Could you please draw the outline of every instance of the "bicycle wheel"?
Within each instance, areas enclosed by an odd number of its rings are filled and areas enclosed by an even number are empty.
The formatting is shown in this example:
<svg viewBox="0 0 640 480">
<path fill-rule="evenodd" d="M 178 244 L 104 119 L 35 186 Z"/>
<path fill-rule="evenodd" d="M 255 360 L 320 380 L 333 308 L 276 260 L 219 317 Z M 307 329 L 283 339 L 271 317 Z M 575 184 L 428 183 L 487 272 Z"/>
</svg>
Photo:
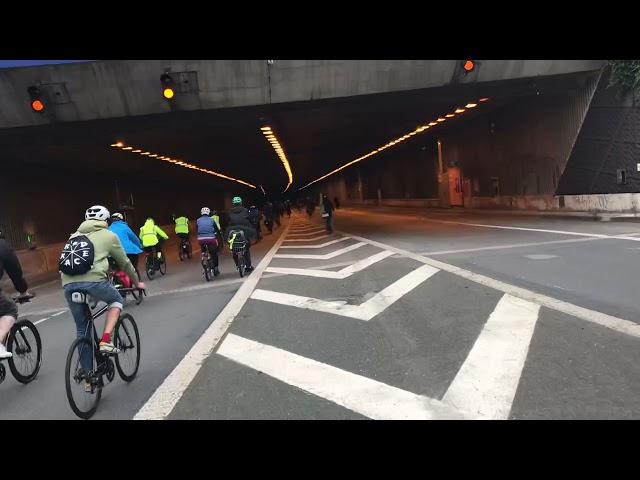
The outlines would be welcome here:
<svg viewBox="0 0 640 480">
<path fill-rule="evenodd" d="M 67 397 L 71 408 L 78 417 L 85 419 L 91 418 L 94 414 L 100 401 L 102 390 L 102 379 L 96 376 L 95 372 L 97 368 L 94 346 L 91 340 L 85 337 L 81 337 L 76 339 L 72 344 L 67 356 L 65 374 L 65 385 Z M 88 372 L 83 368 L 80 362 L 80 358 L 85 355 L 91 357 L 91 366 Z M 85 391 L 86 379 L 92 384 L 91 392 Z"/>
<path fill-rule="evenodd" d="M 211 278 L 211 271 L 210 273 L 208 262 L 204 261 L 203 260 L 202 265 L 206 281 L 209 282 Z"/>
<path fill-rule="evenodd" d="M 245 268 L 244 253 L 242 252 L 238 254 L 238 259 L 237 264 L 239 273 L 241 278 L 243 277 L 245 272 Z"/>
<path fill-rule="evenodd" d="M 192 247 L 190 241 L 187 244 L 187 258 L 190 259 L 192 258 Z"/>
<path fill-rule="evenodd" d="M 161 254 L 161 258 L 159 262 L 159 270 L 162 276 L 163 274 L 163 277 L 166 273 L 166 259 L 163 253 Z"/>
<path fill-rule="evenodd" d="M 116 367 L 120 376 L 124 381 L 129 382 L 133 380 L 138 372 L 140 357 L 140 339 L 138 329 L 133 317 L 129 314 L 124 314 L 119 317 L 114 330 L 114 344 L 120 351 L 115 357 Z"/>
<path fill-rule="evenodd" d="M 149 280 L 153 280 L 153 278 L 155 274 L 155 267 L 153 259 L 151 256 L 148 256 L 146 260 L 145 267 L 146 273 Z"/>
<path fill-rule="evenodd" d="M 42 348 L 40 335 L 34 324 L 28 320 L 19 320 L 11 330 L 7 345 L 8 351 L 14 354 L 8 361 L 11 372 L 17 381 L 24 384 L 31 382 L 36 377 L 41 366 L 42 356 Z"/>
<path fill-rule="evenodd" d="M 143 300 L 143 294 L 140 290 L 134 289 L 133 290 L 132 288 L 131 293 L 135 301 L 136 305 L 139 305 Z"/>
<path fill-rule="evenodd" d="M 179 248 L 179 260 L 182 262 L 184 259 L 185 254 L 184 253 L 184 249 L 183 245 L 180 245 Z"/>
</svg>

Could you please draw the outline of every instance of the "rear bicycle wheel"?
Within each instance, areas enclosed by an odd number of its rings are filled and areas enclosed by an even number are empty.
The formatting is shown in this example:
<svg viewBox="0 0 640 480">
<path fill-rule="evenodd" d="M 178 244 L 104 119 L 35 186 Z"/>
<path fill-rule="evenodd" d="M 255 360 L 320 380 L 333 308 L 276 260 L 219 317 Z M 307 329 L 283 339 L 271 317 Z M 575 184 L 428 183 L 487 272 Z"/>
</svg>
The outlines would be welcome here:
<svg viewBox="0 0 640 480">
<path fill-rule="evenodd" d="M 237 263 L 239 274 L 241 278 L 244 277 L 245 269 L 244 252 L 240 252 L 237 256 L 238 258 Z"/>
<path fill-rule="evenodd" d="M 149 280 L 153 280 L 155 273 L 155 265 L 153 259 L 153 257 L 149 256 L 148 255 L 146 261 L 145 265 L 145 269 L 147 276 Z"/>
<path fill-rule="evenodd" d="M 102 388 L 102 379 L 98 377 L 95 373 L 97 369 L 94 346 L 91 340 L 85 337 L 75 339 L 70 348 L 67 356 L 65 372 L 65 387 L 68 401 L 73 412 L 79 417 L 85 419 L 91 418 L 94 414 L 101 398 Z M 85 365 L 88 370 L 83 367 L 80 360 L 82 358 L 87 358 Z M 91 385 L 91 391 L 86 391 L 85 386 L 88 381 Z"/>
<path fill-rule="evenodd" d="M 8 359 L 9 368 L 17 381 L 24 384 L 31 382 L 36 377 L 41 366 L 42 358 L 42 347 L 40 335 L 34 324 L 28 320 L 20 320 L 12 327 L 7 344 L 7 350 L 13 353 L 12 357 Z"/>
<path fill-rule="evenodd" d="M 124 381 L 129 382 L 134 379 L 139 369 L 140 353 L 140 340 L 138 328 L 133 317 L 128 313 L 120 316 L 116 324 L 114 331 L 114 344 L 120 351 L 115 357 L 116 367 L 120 376 Z"/>
<path fill-rule="evenodd" d="M 209 266 L 208 261 L 205 260 L 202 262 L 202 266 L 203 268 L 206 281 L 209 282 L 211 278 L 211 273 L 209 269 Z"/>
<path fill-rule="evenodd" d="M 187 244 L 187 258 L 190 259 L 192 258 L 192 248 L 190 240 Z"/>
<path fill-rule="evenodd" d="M 158 268 L 162 276 L 164 276 L 166 273 L 166 259 L 163 253 L 161 253 L 161 257 L 159 261 L 159 265 Z"/>
<path fill-rule="evenodd" d="M 179 259 L 181 262 L 183 261 L 185 256 L 184 249 L 183 245 L 181 244 L 179 247 Z"/>
</svg>

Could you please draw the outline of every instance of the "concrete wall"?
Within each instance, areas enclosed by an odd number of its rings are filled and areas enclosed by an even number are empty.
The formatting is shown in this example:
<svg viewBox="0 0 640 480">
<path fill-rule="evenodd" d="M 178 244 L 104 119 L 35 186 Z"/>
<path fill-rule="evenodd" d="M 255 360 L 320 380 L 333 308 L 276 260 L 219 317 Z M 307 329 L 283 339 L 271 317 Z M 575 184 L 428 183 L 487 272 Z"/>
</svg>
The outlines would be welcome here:
<svg viewBox="0 0 640 480">
<path fill-rule="evenodd" d="M 197 72 L 190 84 L 197 83 L 194 93 L 176 95 L 172 108 L 181 110 L 211 109 L 310 100 L 437 87 L 453 83 L 485 82 L 598 70 L 604 61 L 580 60 L 478 60 L 476 70 L 467 76 L 458 76 L 459 60 L 276 60 L 272 66 L 263 60 L 125 60 L 5 69 L 0 70 L 0 128 L 6 128 L 137 115 L 145 115 L 170 112 L 172 107 L 161 96 L 160 75 L 166 71 L 179 72 Z M 27 86 L 41 84 L 51 97 L 46 115 L 35 114 L 31 109 Z"/>
<path fill-rule="evenodd" d="M 497 194 L 494 190 L 494 178 L 499 184 L 499 197 L 551 196 L 555 194 L 558 184 L 600 78 L 599 73 L 587 77 L 571 91 L 525 96 L 467 121 L 427 133 L 389 149 L 311 187 L 314 192 L 325 190 L 337 195 L 342 200 L 413 199 L 431 199 L 440 197 L 438 154 L 438 139 L 442 144 L 443 167 L 456 166 L 461 169 L 463 178 L 470 179 L 472 197 L 492 197 Z M 488 204 L 501 200 L 487 200 Z"/>
</svg>

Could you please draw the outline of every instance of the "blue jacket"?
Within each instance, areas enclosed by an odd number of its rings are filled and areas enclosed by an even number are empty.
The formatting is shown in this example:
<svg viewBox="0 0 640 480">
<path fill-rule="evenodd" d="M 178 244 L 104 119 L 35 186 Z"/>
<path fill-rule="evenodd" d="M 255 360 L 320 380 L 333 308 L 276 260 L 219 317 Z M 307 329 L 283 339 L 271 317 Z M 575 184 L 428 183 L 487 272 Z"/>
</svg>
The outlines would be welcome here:
<svg viewBox="0 0 640 480">
<path fill-rule="evenodd" d="M 122 221 L 114 221 L 109 228 L 109 230 L 116 234 L 120 240 L 121 243 L 126 254 L 137 254 L 142 253 L 142 246 L 139 239 L 130 228 L 126 222 Z"/>
<path fill-rule="evenodd" d="M 207 238 L 214 237 L 218 231 L 218 227 L 210 216 L 204 215 L 196 219 L 197 230 L 197 234 L 198 238 Z"/>
</svg>

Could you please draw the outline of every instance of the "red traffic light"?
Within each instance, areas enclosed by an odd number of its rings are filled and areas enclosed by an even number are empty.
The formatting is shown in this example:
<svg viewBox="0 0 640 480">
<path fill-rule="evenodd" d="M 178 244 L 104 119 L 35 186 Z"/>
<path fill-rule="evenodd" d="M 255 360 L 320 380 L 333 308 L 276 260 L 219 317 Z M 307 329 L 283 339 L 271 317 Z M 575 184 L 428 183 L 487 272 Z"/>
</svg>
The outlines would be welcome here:
<svg viewBox="0 0 640 480">
<path fill-rule="evenodd" d="M 463 63 L 463 68 L 466 73 L 469 73 L 473 71 L 475 67 L 475 62 L 472 60 L 465 60 Z"/>
<path fill-rule="evenodd" d="M 44 104 L 41 100 L 37 99 L 31 102 L 31 108 L 36 112 L 42 112 L 44 109 Z"/>
<path fill-rule="evenodd" d="M 31 102 L 30 105 L 33 111 L 38 113 L 42 113 L 45 109 L 45 103 L 43 99 L 39 88 L 35 86 L 30 86 L 27 90 L 31 98 Z"/>
</svg>

